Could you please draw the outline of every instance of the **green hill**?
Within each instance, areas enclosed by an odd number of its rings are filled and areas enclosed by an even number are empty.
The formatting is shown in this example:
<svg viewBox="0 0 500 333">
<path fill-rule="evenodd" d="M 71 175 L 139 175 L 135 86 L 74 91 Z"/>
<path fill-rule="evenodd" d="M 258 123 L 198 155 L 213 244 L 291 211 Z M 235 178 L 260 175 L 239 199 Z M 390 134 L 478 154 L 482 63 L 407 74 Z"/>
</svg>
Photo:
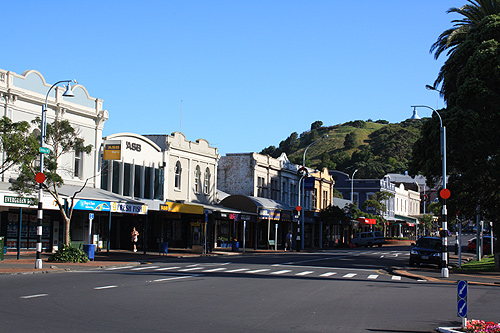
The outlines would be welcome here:
<svg viewBox="0 0 500 333">
<path fill-rule="evenodd" d="M 366 121 L 358 120 L 325 128 L 320 120 L 311 124 L 311 129 L 299 135 L 294 131 L 288 138 L 280 142 L 278 147 L 270 146 L 262 150 L 260 154 L 267 154 L 273 157 L 279 157 L 281 153 L 285 152 L 291 161 L 297 164 L 302 164 L 303 155 L 306 148 L 315 141 L 327 135 L 329 136 L 318 141 L 307 150 L 305 165 L 312 167 L 334 169 L 350 173 L 358 168 L 358 178 L 381 178 L 384 174 L 393 172 L 402 173 L 408 170 L 408 163 L 411 157 L 413 145 L 420 135 L 421 121 L 413 121 L 407 120 L 400 123 L 391 124 L 386 121 L 381 120 L 374 122 L 370 120 Z"/>
</svg>

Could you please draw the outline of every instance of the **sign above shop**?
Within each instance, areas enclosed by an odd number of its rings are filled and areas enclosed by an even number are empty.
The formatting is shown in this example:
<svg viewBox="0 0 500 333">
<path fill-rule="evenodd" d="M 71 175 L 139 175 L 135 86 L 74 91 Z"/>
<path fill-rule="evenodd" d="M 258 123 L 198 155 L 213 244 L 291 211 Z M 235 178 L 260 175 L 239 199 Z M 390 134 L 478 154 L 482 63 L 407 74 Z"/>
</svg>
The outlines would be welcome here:
<svg viewBox="0 0 500 333">
<path fill-rule="evenodd" d="M 117 140 L 108 140 L 104 142 L 103 160 L 120 160 L 121 158 L 121 141 Z"/>
</svg>

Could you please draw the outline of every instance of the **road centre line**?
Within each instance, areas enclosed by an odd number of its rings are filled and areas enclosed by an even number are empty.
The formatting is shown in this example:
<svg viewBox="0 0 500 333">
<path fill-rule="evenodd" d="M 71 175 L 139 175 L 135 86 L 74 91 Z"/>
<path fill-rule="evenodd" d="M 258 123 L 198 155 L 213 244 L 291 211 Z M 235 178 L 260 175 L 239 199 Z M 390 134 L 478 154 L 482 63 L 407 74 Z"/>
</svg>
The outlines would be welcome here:
<svg viewBox="0 0 500 333">
<path fill-rule="evenodd" d="M 93 288 L 96 290 L 109 289 L 113 288 L 117 288 L 119 286 L 113 285 L 108 285 L 110 286 L 105 286 L 97 287 Z"/>
<path fill-rule="evenodd" d="M 188 271 L 201 270 L 206 268 L 204 267 L 195 267 L 191 268 L 189 268 L 178 270 L 180 271 L 184 271 L 182 272 Z"/>
<path fill-rule="evenodd" d="M 258 270 L 247 271 L 244 273 L 258 273 L 268 271 L 271 269 L 256 269 Z"/>
<path fill-rule="evenodd" d="M 346 258 L 350 258 L 354 256 L 359 256 L 359 254 L 353 254 L 355 255 L 339 256 L 335 256 L 324 258 L 312 259 L 308 260 L 296 261 L 284 263 L 281 265 L 289 265 L 298 263 L 302 263 L 318 261 L 329 260 L 339 259 Z"/>
<path fill-rule="evenodd" d="M 42 297 L 48 296 L 48 294 L 37 294 L 33 295 L 23 296 L 19 297 L 22 299 L 28 299 Z"/>
</svg>

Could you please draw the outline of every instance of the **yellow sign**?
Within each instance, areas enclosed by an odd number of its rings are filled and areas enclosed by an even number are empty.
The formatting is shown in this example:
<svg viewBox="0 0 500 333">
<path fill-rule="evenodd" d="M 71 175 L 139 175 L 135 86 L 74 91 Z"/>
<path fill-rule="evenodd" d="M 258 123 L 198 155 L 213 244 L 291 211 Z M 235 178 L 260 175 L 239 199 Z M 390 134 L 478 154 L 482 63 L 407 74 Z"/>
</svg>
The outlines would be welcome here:
<svg viewBox="0 0 500 333">
<path fill-rule="evenodd" d="M 160 209 L 161 211 L 165 211 L 177 213 L 203 214 L 204 214 L 204 210 L 203 206 L 199 205 L 188 204 L 169 202 L 165 202 L 165 204 L 160 204 Z"/>
<path fill-rule="evenodd" d="M 106 160 L 120 160 L 121 158 L 121 141 L 117 140 L 110 140 L 104 142 L 104 148 L 103 159 Z"/>
</svg>

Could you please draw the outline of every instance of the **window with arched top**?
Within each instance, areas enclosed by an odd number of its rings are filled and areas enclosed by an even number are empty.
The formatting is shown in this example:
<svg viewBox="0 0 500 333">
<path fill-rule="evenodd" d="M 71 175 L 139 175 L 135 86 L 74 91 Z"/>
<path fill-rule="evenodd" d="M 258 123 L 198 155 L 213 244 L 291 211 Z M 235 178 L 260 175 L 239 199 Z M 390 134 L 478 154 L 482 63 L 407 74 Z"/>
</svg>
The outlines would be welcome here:
<svg viewBox="0 0 500 333">
<path fill-rule="evenodd" d="M 180 190 L 181 186 L 181 178 L 182 170 L 180 161 L 177 161 L 176 165 L 175 166 L 175 170 L 174 185 L 175 189 L 176 189 Z"/>
<path fill-rule="evenodd" d="M 196 166 L 195 173 L 195 193 L 200 193 L 201 189 L 201 174 L 200 167 L 198 166 Z"/>
<path fill-rule="evenodd" d="M 209 194 L 210 188 L 210 169 L 207 167 L 205 171 L 204 186 L 204 192 L 205 194 Z"/>
</svg>

